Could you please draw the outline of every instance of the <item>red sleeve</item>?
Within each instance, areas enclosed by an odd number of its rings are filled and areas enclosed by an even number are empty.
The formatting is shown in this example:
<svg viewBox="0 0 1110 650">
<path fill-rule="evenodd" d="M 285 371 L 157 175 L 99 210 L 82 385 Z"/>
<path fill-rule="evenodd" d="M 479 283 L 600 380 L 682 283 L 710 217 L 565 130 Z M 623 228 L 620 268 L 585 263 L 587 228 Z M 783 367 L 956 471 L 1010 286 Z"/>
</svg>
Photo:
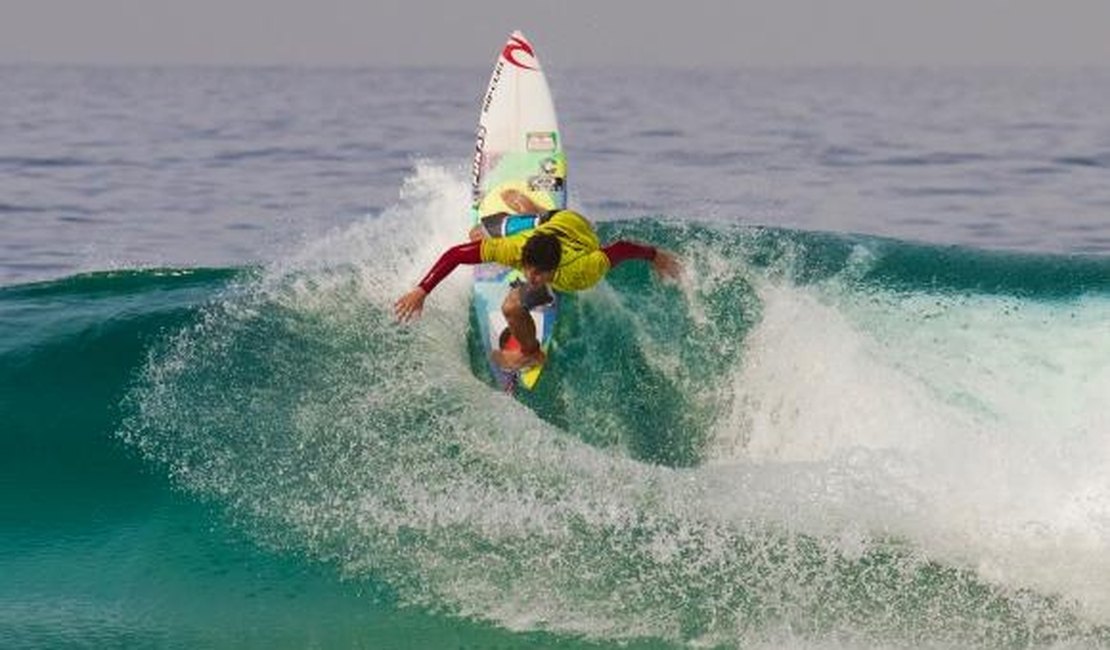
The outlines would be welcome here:
<svg viewBox="0 0 1110 650">
<path fill-rule="evenodd" d="M 605 246 L 602 250 L 609 259 L 611 268 L 627 260 L 632 259 L 654 260 L 657 251 L 655 247 L 643 245 L 628 241 L 621 240 Z"/>
<path fill-rule="evenodd" d="M 474 265 L 481 262 L 481 240 L 458 245 L 447 250 L 443 254 L 419 283 L 420 287 L 428 294 L 460 264 Z"/>
</svg>

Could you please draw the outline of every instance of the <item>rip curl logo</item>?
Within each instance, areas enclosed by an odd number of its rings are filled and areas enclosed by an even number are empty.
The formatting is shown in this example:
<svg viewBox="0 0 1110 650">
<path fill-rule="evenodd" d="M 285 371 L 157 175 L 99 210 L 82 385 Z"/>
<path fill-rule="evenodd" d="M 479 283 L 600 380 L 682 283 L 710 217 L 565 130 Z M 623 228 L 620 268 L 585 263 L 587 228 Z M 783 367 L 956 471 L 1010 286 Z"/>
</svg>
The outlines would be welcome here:
<svg viewBox="0 0 1110 650">
<path fill-rule="evenodd" d="M 534 52 L 530 44 L 526 41 L 514 35 L 502 51 L 502 56 L 512 64 L 520 68 L 530 70 L 537 70 L 534 66 L 517 59 L 518 53 L 523 52 L 527 54 L 534 63 L 535 57 Z"/>
</svg>

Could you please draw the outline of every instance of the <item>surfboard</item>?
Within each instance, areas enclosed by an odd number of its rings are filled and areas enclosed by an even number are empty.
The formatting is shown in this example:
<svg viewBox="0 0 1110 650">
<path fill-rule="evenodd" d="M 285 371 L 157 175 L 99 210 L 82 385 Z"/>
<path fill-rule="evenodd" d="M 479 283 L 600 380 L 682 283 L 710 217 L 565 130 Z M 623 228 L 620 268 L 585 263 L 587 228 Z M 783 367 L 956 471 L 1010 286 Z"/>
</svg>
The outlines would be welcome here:
<svg viewBox="0 0 1110 650">
<path fill-rule="evenodd" d="M 518 213 L 537 208 L 545 210 L 566 208 L 566 162 L 550 89 L 534 48 L 521 32 L 514 30 L 499 53 L 481 104 L 472 171 L 472 190 L 471 225 L 477 225 L 483 217 L 503 212 Z M 475 266 L 472 304 L 487 360 L 492 351 L 511 344 L 501 306 L 513 282 L 524 280 L 521 272 L 494 264 Z M 550 359 L 551 343 L 558 311 L 558 296 L 555 301 L 530 311 L 541 347 Z M 539 380 L 544 367 L 535 366 L 520 372 L 507 372 L 489 361 L 493 376 L 502 387 L 511 391 L 518 385 L 531 390 Z"/>
</svg>

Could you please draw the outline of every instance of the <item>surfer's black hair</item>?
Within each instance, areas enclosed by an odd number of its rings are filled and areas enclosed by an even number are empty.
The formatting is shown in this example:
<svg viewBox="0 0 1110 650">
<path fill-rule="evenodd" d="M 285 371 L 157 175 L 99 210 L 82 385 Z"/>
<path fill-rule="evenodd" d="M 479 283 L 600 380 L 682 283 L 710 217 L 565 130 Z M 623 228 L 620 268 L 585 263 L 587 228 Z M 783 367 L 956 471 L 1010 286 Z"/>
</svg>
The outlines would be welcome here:
<svg viewBox="0 0 1110 650">
<path fill-rule="evenodd" d="M 522 250 L 522 265 L 533 267 L 542 272 L 553 271 L 558 268 L 561 256 L 561 247 L 558 239 L 554 234 L 540 232 L 535 234 L 526 241 Z"/>
</svg>

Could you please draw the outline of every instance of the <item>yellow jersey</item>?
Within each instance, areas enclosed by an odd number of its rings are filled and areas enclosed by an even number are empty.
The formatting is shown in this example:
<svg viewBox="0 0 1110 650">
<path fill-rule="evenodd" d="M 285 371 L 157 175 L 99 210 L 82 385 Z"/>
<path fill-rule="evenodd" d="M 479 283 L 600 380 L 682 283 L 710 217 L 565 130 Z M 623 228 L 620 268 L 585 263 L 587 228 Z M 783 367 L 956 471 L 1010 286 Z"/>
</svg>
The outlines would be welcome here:
<svg viewBox="0 0 1110 650">
<path fill-rule="evenodd" d="M 560 243 L 561 249 L 560 261 L 550 286 L 559 291 L 570 292 L 584 290 L 598 283 L 610 269 L 610 259 L 601 249 L 599 240 L 590 223 L 579 213 L 567 209 L 555 213 L 551 218 L 532 229 L 509 236 L 484 239 L 481 244 L 481 258 L 483 262 L 492 262 L 522 270 L 522 252 L 526 241 L 537 233 L 547 233 L 555 235 Z"/>
</svg>

